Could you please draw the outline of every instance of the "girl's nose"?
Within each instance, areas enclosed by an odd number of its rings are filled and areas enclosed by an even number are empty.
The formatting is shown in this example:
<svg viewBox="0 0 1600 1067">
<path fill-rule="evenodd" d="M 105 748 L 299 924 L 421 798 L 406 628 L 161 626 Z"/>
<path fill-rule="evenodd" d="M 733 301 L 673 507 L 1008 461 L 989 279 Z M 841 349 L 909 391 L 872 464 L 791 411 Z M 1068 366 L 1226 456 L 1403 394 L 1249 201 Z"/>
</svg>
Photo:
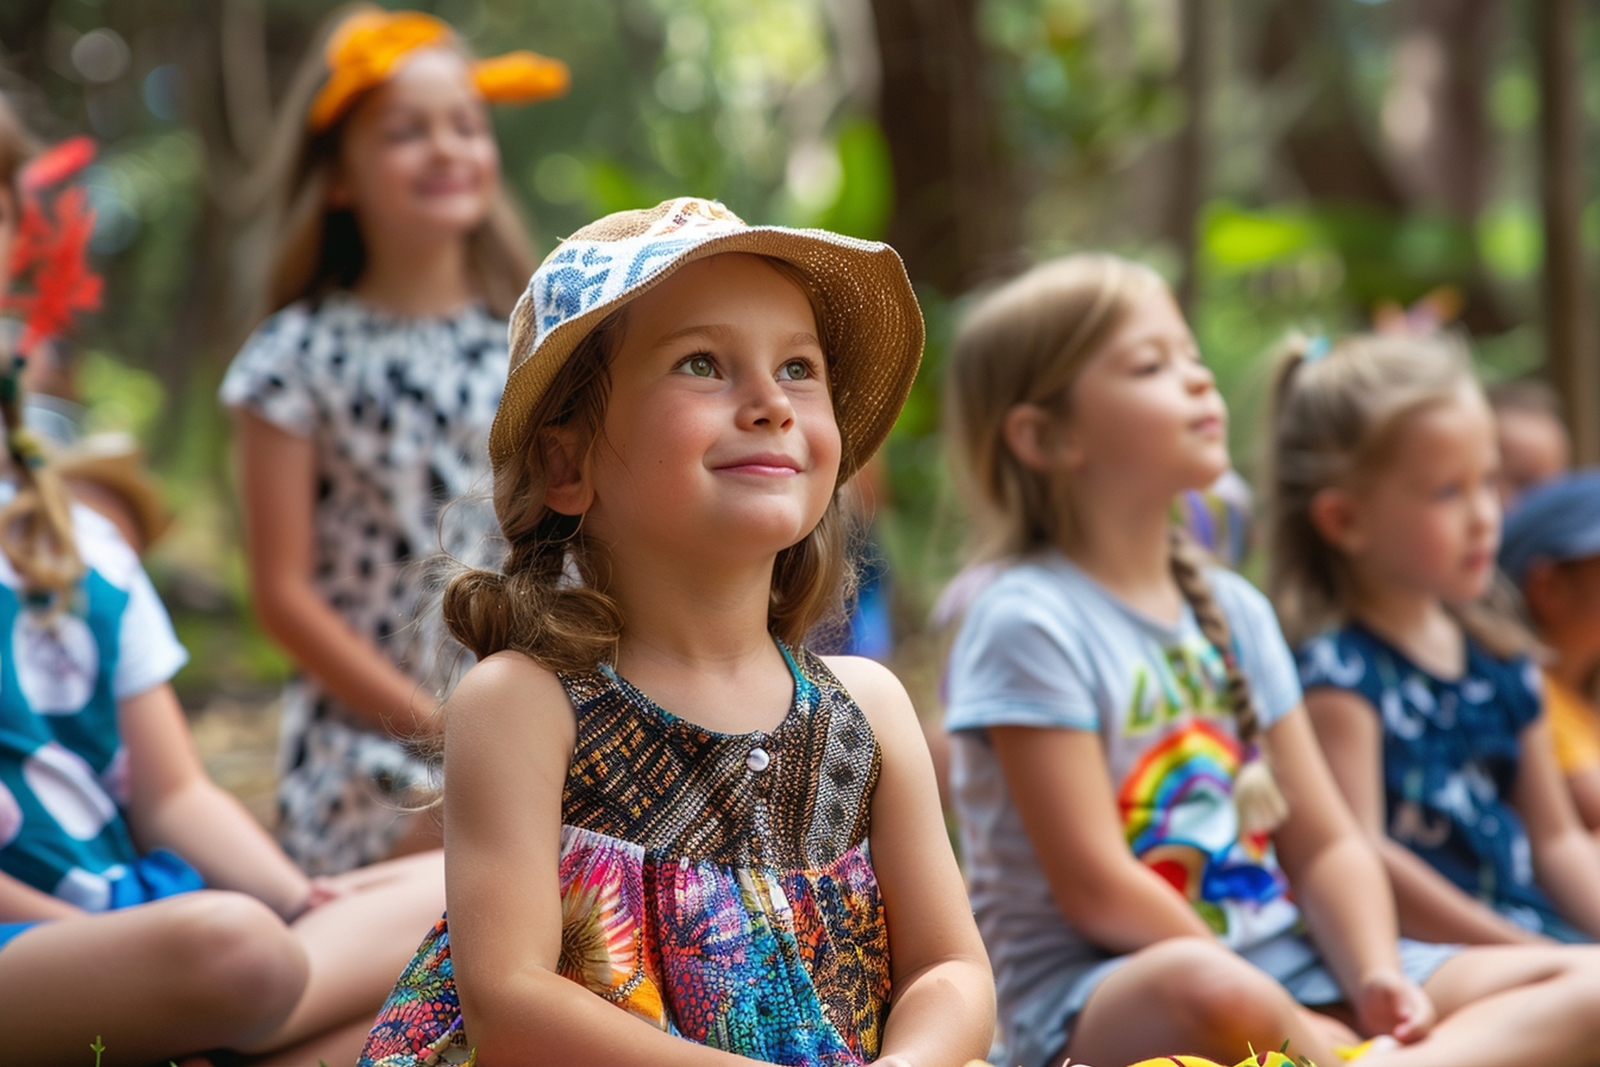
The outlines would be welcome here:
<svg viewBox="0 0 1600 1067">
<path fill-rule="evenodd" d="M 749 375 L 746 382 L 741 383 L 741 391 L 745 393 L 740 410 L 740 422 L 746 428 L 764 428 L 787 429 L 794 423 L 794 410 L 788 394 L 771 376 L 760 373 Z"/>
<path fill-rule="evenodd" d="M 1215 376 L 1211 369 L 1197 357 L 1187 362 L 1186 369 L 1186 381 L 1189 389 L 1194 392 L 1201 393 L 1208 392 L 1215 388 Z"/>
</svg>

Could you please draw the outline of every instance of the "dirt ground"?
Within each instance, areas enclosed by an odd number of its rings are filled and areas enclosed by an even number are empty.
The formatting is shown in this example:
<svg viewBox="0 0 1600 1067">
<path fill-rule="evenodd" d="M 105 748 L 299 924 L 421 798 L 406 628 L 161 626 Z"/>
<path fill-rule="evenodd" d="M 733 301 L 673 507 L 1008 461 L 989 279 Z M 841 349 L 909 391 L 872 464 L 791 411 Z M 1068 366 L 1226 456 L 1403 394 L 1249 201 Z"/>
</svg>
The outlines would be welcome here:
<svg viewBox="0 0 1600 1067">
<path fill-rule="evenodd" d="M 190 724 L 202 759 L 213 780 L 239 798 L 253 815 L 266 826 L 271 827 L 275 816 L 274 794 L 279 705 L 275 696 L 258 699 L 215 697 L 197 710 L 191 709 Z"/>
</svg>

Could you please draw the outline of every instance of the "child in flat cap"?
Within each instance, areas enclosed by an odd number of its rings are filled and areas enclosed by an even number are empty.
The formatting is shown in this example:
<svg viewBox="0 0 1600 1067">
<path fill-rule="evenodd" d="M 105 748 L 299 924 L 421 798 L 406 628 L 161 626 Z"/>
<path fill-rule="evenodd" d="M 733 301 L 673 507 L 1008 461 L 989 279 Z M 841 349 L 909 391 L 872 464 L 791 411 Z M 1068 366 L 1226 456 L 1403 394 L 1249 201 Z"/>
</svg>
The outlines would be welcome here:
<svg viewBox="0 0 1600 1067">
<path fill-rule="evenodd" d="M 453 579 L 443 606 L 453 634 L 479 658 L 445 709 L 445 819 L 450 913 L 427 938 L 374 1027 L 362 1064 L 389 1067 L 465 1062 L 474 1047 L 484 1063 L 959 1065 L 988 1052 L 993 1022 L 993 985 L 940 814 L 930 757 L 908 698 L 895 677 L 865 658 L 815 656 L 802 643 L 818 622 L 840 610 L 851 567 L 840 488 L 882 444 L 914 379 L 924 338 L 920 313 L 899 259 L 889 247 L 826 233 L 746 225 L 717 202 L 683 199 L 604 218 L 567 239 L 539 268 L 511 320 L 511 373 L 490 437 L 497 516 L 510 550 L 502 572 L 472 571 Z"/>
<path fill-rule="evenodd" d="M 1596 685 L 1600 680 L 1600 470 L 1559 476 L 1526 493 L 1507 517 L 1500 555 L 1501 567 L 1519 588 L 1540 638 L 1553 655 L 1544 670 L 1544 697 L 1557 760 L 1584 822 L 1591 831 L 1600 830 L 1600 707 L 1596 703 Z"/>
</svg>

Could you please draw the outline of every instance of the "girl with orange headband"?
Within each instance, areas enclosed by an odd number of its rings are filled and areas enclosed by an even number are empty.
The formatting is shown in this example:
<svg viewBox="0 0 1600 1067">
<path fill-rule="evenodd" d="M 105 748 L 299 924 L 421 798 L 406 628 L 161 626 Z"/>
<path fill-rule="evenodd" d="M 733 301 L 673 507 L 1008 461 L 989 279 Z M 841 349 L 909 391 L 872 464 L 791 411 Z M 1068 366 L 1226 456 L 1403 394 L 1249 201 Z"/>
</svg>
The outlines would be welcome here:
<svg viewBox="0 0 1600 1067">
<path fill-rule="evenodd" d="M 506 317 L 533 268 L 527 240 L 503 189 L 487 102 L 529 102 L 565 92 L 566 66 L 527 52 L 475 61 L 446 24 L 427 14 L 361 8 L 337 20 L 299 82 L 301 106 L 285 108 L 290 128 L 281 140 L 281 227 L 266 292 L 269 315 L 239 353 L 220 391 L 238 426 L 244 516 L 257 613 L 298 667 L 283 703 L 279 838 L 309 873 L 330 874 L 438 844 L 435 821 L 397 813 L 427 771 L 405 744 L 433 733 L 436 698 L 466 658 L 425 607 L 427 581 L 416 563 L 441 549 L 475 564 L 489 561 L 496 543 L 493 513 L 469 498 L 487 490 L 487 433 L 507 375 Z"/>
</svg>

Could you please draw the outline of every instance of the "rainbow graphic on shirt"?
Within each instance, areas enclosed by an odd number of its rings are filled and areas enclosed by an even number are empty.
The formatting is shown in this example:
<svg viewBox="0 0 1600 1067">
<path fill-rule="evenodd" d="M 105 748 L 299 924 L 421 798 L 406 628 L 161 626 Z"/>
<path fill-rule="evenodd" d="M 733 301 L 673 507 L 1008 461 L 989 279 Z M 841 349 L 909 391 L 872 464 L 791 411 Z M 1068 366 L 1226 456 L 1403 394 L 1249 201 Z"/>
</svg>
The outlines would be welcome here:
<svg viewBox="0 0 1600 1067">
<path fill-rule="evenodd" d="M 1134 854 L 1176 888 L 1220 935 L 1230 932 L 1237 904 L 1263 904 L 1285 896 L 1286 886 L 1263 836 L 1241 839 L 1231 788 L 1241 761 L 1240 745 L 1222 721 L 1191 718 L 1174 726 L 1166 736 L 1146 750 L 1120 784 L 1118 799 L 1125 835 Z"/>
</svg>

